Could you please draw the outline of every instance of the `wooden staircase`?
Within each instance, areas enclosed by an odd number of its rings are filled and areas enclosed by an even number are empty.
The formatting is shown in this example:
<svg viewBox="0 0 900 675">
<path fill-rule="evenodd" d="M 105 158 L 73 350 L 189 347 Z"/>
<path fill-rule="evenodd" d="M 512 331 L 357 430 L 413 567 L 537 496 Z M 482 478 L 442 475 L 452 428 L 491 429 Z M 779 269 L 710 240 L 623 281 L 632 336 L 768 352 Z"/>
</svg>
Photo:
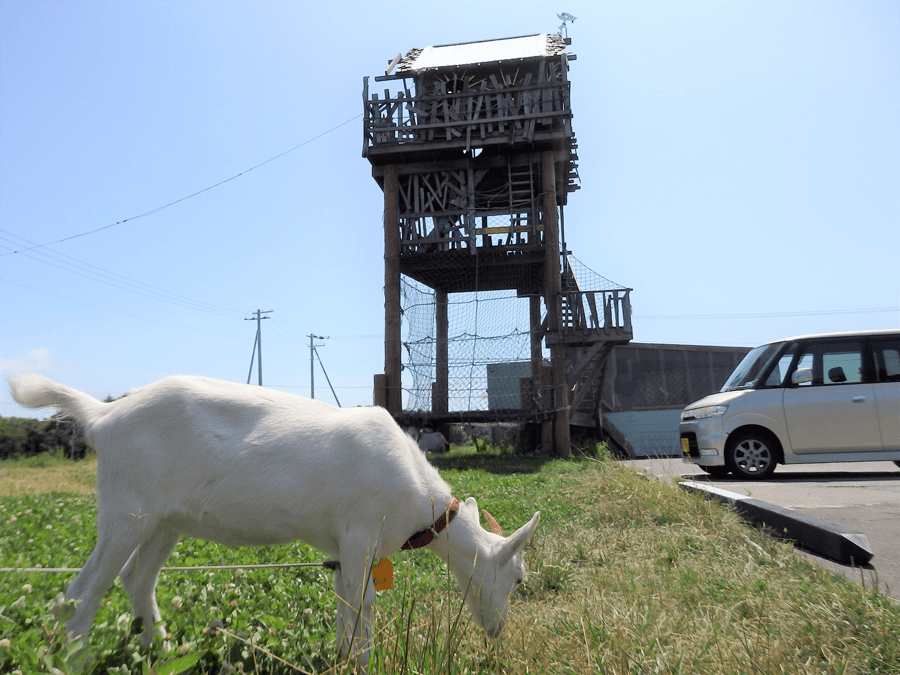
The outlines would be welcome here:
<svg viewBox="0 0 900 675">
<path fill-rule="evenodd" d="M 569 388 L 570 420 L 574 426 L 596 427 L 598 406 L 602 392 L 607 360 L 614 346 L 628 343 L 633 337 L 630 302 L 630 288 L 616 288 L 605 290 L 584 290 L 567 257 L 562 273 L 559 309 L 561 318 L 560 329 L 557 333 L 546 335 L 546 345 L 563 344 L 567 347 L 567 384 Z"/>
</svg>

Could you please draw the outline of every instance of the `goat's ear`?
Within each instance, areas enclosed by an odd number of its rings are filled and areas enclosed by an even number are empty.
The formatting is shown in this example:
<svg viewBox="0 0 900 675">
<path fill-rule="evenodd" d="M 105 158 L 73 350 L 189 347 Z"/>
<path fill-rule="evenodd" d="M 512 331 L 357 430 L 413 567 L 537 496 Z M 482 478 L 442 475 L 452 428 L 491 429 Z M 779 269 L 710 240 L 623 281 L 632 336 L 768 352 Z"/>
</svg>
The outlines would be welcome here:
<svg viewBox="0 0 900 675">
<path fill-rule="evenodd" d="M 498 535 L 502 536 L 503 534 L 502 529 L 499 525 L 495 519 L 490 513 L 483 509 L 482 512 L 485 518 L 489 525 L 491 532 Z"/>
<path fill-rule="evenodd" d="M 508 537 L 504 543 L 498 557 L 498 563 L 501 565 L 505 564 L 517 553 L 521 551 L 532 537 L 539 520 L 539 512 L 536 512 L 529 522 L 521 527 Z"/>
<path fill-rule="evenodd" d="M 473 497 L 468 497 L 461 506 L 460 514 L 466 514 L 469 521 L 480 525 L 478 514 L 478 507 L 476 499 Z"/>
</svg>

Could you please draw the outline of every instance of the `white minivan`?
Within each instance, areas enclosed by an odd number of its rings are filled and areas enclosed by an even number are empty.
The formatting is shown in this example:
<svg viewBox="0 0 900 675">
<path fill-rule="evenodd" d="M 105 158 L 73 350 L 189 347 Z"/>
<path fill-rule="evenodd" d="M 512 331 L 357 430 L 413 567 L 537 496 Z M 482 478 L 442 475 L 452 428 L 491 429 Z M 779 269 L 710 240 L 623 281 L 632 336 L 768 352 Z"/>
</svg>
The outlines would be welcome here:
<svg viewBox="0 0 900 675">
<path fill-rule="evenodd" d="M 762 479 L 772 474 L 777 464 L 853 461 L 893 460 L 900 467 L 900 330 L 819 334 L 790 338 L 759 346 L 746 355 L 720 391 L 686 407 L 681 415 L 680 436 L 683 461 L 698 465 L 713 476 L 730 474 L 743 479 Z"/>
</svg>

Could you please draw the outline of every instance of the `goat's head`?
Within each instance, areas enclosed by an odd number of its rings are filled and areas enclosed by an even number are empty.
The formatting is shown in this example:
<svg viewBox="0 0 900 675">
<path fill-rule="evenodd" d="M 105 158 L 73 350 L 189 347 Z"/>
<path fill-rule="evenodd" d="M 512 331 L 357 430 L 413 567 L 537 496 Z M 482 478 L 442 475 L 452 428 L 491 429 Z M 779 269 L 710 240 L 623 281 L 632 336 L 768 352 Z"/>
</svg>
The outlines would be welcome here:
<svg viewBox="0 0 900 675">
<path fill-rule="evenodd" d="M 490 533 L 480 526 L 476 500 L 470 496 L 460 510 L 459 517 L 465 519 L 466 529 L 473 533 L 477 544 L 474 560 L 467 563 L 469 569 L 463 569 L 458 561 L 448 561 L 455 570 L 467 603 L 476 620 L 492 638 L 499 636 L 506 622 L 511 592 L 525 579 L 525 569 L 523 559 L 523 550 L 535 531 L 539 518 L 539 512 L 535 513 L 531 520 L 508 537 L 504 537 L 498 532 Z M 450 538 L 454 537 L 451 526 Z"/>
</svg>

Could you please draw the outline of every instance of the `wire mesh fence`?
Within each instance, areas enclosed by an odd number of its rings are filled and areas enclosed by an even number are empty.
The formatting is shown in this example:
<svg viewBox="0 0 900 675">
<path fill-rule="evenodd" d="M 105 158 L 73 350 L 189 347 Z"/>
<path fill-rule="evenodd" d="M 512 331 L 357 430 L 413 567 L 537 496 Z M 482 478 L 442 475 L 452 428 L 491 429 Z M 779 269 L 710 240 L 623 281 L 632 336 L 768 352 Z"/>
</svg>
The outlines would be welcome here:
<svg viewBox="0 0 900 675">
<path fill-rule="evenodd" d="M 477 277 L 469 280 L 474 291 L 447 294 L 448 333 L 447 344 L 449 411 L 477 411 L 504 408 L 520 408 L 520 378 L 530 376 L 531 342 L 531 313 L 529 296 L 520 295 L 516 290 L 479 290 Z M 401 285 L 401 295 L 404 341 L 403 383 L 406 409 L 428 411 L 432 409 L 432 386 L 436 373 L 436 337 L 437 295 L 435 290 L 404 275 Z M 584 290 L 609 290 L 623 288 L 601 276 L 573 257 L 567 256 L 568 271 Z M 530 286 L 529 281 L 510 278 L 507 284 L 513 288 Z M 541 301 L 541 322 L 546 316 L 546 305 Z M 487 235 L 498 239 L 494 246 L 501 246 L 502 235 Z M 448 280 L 445 285 L 459 287 L 458 280 Z M 479 245 L 471 254 L 477 257 L 483 249 Z M 542 346 L 542 358 L 549 358 L 549 352 Z M 463 273 L 450 269 L 447 275 Z"/>
</svg>

